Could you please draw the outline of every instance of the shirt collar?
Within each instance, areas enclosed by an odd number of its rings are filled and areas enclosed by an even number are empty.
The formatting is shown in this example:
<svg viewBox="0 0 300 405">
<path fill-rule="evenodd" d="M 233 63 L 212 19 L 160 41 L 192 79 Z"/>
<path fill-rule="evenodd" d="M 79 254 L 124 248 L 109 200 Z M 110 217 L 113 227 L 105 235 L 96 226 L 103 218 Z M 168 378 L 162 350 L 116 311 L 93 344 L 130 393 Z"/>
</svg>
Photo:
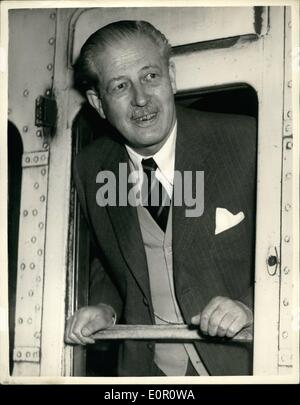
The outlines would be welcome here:
<svg viewBox="0 0 300 405">
<path fill-rule="evenodd" d="M 138 153 L 129 146 L 125 144 L 131 162 L 135 170 L 141 170 L 141 163 L 142 159 L 146 159 L 152 157 L 155 161 L 160 171 L 170 184 L 173 184 L 174 173 L 175 157 L 175 150 L 177 131 L 177 120 L 170 135 L 165 143 L 160 150 L 151 156 L 144 156 Z"/>
</svg>

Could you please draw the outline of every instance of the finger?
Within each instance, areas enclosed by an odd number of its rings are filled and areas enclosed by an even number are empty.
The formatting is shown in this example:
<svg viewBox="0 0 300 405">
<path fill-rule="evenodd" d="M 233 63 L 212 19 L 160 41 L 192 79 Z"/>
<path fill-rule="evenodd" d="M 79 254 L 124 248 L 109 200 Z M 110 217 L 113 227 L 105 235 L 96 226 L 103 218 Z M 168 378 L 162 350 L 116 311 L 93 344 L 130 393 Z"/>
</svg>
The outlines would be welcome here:
<svg viewBox="0 0 300 405">
<path fill-rule="evenodd" d="M 87 323 L 82 330 L 82 335 L 85 336 L 89 336 L 99 330 L 105 329 L 112 325 L 113 321 L 113 318 L 102 314 L 97 316 L 92 320 Z"/>
<path fill-rule="evenodd" d="M 210 317 L 211 315 L 218 306 L 219 304 L 218 300 L 216 300 L 215 298 L 211 300 L 204 309 L 201 314 L 200 327 L 201 331 L 206 334 L 208 333 L 208 328 Z"/>
<path fill-rule="evenodd" d="M 72 322 L 72 317 L 70 317 L 67 321 L 65 329 L 64 339 L 66 343 L 70 343 L 69 338 L 70 330 Z"/>
<path fill-rule="evenodd" d="M 201 312 L 200 314 L 196 315 L 191 318 L 191 324 L 194 325 L 200 325 L 201 316 Z"/>
<path fill-rule="evenodd" d="M 237 334 L 239 332 L 240 332 L 244 325 L 244 324 L 243 320 L 239 317 L 238 317 L 234 319 L 234 320 L 231 324 L 227 330 L 226 335 L 227 337 L 231 338 Z"/>
<path fill-rule="evenodd" d="M 226 312 L 224 316 L 219 324 L 217 331 L 217 336 L 222 337 L 226 336 L 227 331 L 230 326 L 235 319 L 235 318 L 230 312 Z"/>
<path fill-rule="evenodd" d="M 74 343 L 78 343 L 72 339 L 74 338 L 72 337 L 74 324 L 76 323 L 76 313 L 68 320 L 67 324 L 66 337 L 66 342 L 69 343 L 73 344 Z"/>
<path fill-rule="evenodd" d="M 92 344 L 95 343 L 94 339 L 89 337 L 90 334 L 86 335 L 88 336 L 83 335 L 82 331 L 83 331 L 86 325 L 88 324 L 89 318 L 86 318 L 88 317 L 81 315 L 83 316 L 78 317 L 78 318 L 74 326 L 73 325 L 72 337 L 75 336 L 77 341 L 79 341 L 79 344 L 83 344 L 84 345 L 88 343 Z"/>
<path fill-rule="evenodd" d="M 208 334 L 211 336 L 216 336 L 217 334 L 218 329 L 221 322 L 221 321 L 226 313 L 222 307 L 220 306 L 218 306 L 212 313 L 210 316 L 208 324 Z"/>
</svg>

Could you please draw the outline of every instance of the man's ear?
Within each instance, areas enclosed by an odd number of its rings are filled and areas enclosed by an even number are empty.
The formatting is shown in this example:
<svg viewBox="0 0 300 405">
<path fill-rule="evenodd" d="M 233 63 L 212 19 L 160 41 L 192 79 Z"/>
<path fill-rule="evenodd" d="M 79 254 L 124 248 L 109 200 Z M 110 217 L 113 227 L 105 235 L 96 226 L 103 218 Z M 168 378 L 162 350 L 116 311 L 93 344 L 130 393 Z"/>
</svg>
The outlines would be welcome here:
<svg viewBox="0 0 300 405">
<path fill-rule="evenodd" d="M 96 91 L 90 89 L 86 91 L 86 95 L 89 102 L 92 107 L 96 109 L 96 111 L 100 114 L 101 118 L 105 119 L 106 117 L 104 111 L 103 112 L 102 102 L 97 93 L 96 92 Z"/>
<path fill-rule="evenodd" d="M 177 90 L 176 83 L 176 69 L 174 61 L 170 60 L 169 65 L 169 75 L 173 92 L 173 94 L 176 94 Z"/>
</svg>

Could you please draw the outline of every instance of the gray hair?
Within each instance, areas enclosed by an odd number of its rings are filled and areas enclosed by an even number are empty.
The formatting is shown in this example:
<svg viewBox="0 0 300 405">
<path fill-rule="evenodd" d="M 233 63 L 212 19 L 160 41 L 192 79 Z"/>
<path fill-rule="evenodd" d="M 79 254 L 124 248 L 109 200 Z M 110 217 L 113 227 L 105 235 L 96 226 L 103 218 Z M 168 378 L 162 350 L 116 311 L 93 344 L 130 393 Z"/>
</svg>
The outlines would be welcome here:
<svg viewBox="0 0 300 405">
<path fill-rule="evenodd" d="M 134 35 L 138 36 L 142 34 L 152 40 L 158 47 L 162 56 L 168 64 L 171 54 L 172 48 L 165 36 L 151 24 L 145 21 L 121 20 L 107 25 L 94 32 L 85 42 L 81 49 L 80 55 L 74 66 L 75 70 L 75 86 L 84 93 L 88 90 L 92 89 L 98 92 L 99 90 L 99 73 L 96 68 L 94 60 L 95 55 L 104 51 L 106 47 L 111 45 L 123 39 L 132 39 L 133 34 Z"/>
</svg>

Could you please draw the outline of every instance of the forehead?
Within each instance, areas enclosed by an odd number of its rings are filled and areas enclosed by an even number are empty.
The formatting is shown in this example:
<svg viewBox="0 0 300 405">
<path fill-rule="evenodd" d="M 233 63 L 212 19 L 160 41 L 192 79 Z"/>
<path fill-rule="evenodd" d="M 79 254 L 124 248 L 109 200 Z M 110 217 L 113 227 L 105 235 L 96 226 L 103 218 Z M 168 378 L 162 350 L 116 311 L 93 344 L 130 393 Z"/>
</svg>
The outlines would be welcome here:
<svg viewBox="0 0 300 405">
<path fill-rule="evenodd" d="M 108 80 L 115 75 L 133 74 L 146 66 L 158 65 L 158 66 L 163 67 L 166 63 L 161 50 L 157 44 L 149 38 L 145 36 L 132 35 L 127 38 L 123 38 L 119 40 L 114 40 L 109 44 L 106 45 L 104 49 L 96 55 L 94 61 L 101 80 Z"/>
</svg>

